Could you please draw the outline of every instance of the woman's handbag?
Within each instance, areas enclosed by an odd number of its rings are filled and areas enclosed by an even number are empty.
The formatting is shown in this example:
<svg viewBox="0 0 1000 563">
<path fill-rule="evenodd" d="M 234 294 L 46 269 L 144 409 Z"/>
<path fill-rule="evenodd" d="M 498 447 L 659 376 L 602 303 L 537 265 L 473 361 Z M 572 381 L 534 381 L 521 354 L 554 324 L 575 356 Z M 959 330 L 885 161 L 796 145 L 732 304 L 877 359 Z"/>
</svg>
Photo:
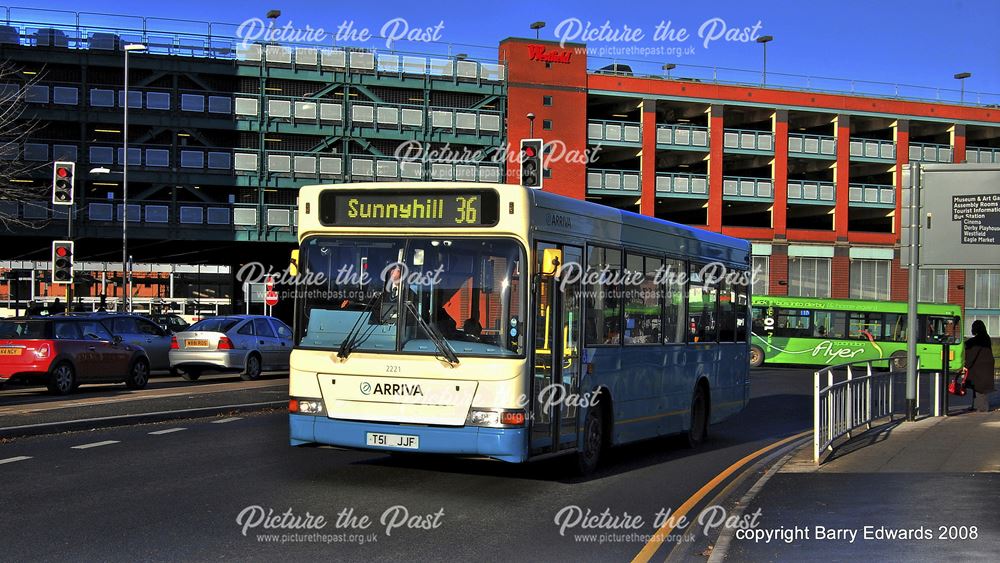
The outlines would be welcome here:
<svg viewBox="0 0 1000 563">
<path fill-rule="evenodd" d="M 948 385 L 948 393 L 952 395 L 963 396 L 966 394 L 966 386 L 968 374 L 967 368 L 963 368 L 961 373 L 955 375 Z"/>
</svg>

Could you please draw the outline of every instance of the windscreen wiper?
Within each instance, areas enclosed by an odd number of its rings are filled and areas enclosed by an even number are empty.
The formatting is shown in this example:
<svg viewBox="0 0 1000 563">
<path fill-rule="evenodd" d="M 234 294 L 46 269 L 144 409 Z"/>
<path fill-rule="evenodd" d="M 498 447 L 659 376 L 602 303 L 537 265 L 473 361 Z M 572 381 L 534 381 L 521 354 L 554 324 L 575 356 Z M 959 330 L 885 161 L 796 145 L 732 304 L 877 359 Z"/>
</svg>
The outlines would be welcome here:
<svg viewBox="0 0 1000 563">
<path fill-rule="evenodd" d="M 426 332 L 430 339 L 442 354 L 452 366 L 457 366 L 460 362 L 459 358 L 445 338 L 439 333 L 435 327 L 424 320 L 417 311 L 412 302 L 408 301 L 405 304 L 407 311 L 411 313 L 420 327 Z"/>
<path fill-rule="evenodd" d="M 370 313 L 376 305 L 381 303 L 383 292 L 379 291 L 374 293 L 367 303 L 353 326 L 344 339 L 337 353 L 337 357 L 343 359 L 347 358 L 357 343 L 358 336 L 364 323 L 365 313 Z"/>
</svg>

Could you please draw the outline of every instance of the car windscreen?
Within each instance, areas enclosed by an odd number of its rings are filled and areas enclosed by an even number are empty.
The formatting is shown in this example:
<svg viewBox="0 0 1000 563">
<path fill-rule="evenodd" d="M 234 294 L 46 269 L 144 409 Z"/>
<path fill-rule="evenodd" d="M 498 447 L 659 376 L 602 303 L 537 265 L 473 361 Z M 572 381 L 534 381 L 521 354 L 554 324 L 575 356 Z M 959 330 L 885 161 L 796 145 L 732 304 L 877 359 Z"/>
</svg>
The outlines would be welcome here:
<svg viewBox="0 0 1000 563">
<path fill-rule="evenodd" d="M 0 320 L 0 338 L 9 339 L 24 339 L 49 338 L 48 327 L 51 324 L 47 321 L 35 320 Z"/>
<path fill-rule="evenodd" d="M 216 317 L 202 320 L 189 327 L 187 331 L 223 332 L 223 333 L 227 332 L 235 326 L 240 320 L 238 319 Z"/>
</svg>

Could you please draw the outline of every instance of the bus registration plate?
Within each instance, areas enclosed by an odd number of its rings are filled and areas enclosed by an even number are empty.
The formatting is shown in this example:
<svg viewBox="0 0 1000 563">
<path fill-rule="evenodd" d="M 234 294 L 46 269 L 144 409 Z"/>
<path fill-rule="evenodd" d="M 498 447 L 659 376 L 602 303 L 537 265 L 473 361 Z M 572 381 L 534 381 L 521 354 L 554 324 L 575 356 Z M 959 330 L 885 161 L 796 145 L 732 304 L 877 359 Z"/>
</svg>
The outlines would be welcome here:
<svg viewBox="0 0 1000 563">
<path fill-rule="evenodd" d="M 367 446 L 384 446 L 408 449 L 419 449 L 419 436 L 414 436 L 393 434 L 377 433 L 368 432 L 367 435 Z"/>
</svg>

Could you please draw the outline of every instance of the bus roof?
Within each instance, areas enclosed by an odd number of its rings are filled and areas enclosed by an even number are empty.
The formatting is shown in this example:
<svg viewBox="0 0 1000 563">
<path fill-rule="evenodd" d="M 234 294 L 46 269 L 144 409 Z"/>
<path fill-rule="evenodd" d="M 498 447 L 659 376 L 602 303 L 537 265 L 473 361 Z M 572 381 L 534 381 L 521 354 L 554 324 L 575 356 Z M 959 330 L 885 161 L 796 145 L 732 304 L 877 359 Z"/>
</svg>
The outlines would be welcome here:
<svg viewBox="0 0 1000 563">
<path fill-rule="evenodd" d="M 810 309 L 819 309 L 843 311 L 860 311 L 902 313 L 907 312 L 907 302 L 840 299 L 803 297 L 775 296 L 765 296 L 753 295 L 752 300 L 752 305 L 766 305 L 789 308 Z M 918 309 L 920 313 L 937 313 L 955 315 L 961 314 L 959 305 L 932 303 L 918 303 Z"/>
</svg>

